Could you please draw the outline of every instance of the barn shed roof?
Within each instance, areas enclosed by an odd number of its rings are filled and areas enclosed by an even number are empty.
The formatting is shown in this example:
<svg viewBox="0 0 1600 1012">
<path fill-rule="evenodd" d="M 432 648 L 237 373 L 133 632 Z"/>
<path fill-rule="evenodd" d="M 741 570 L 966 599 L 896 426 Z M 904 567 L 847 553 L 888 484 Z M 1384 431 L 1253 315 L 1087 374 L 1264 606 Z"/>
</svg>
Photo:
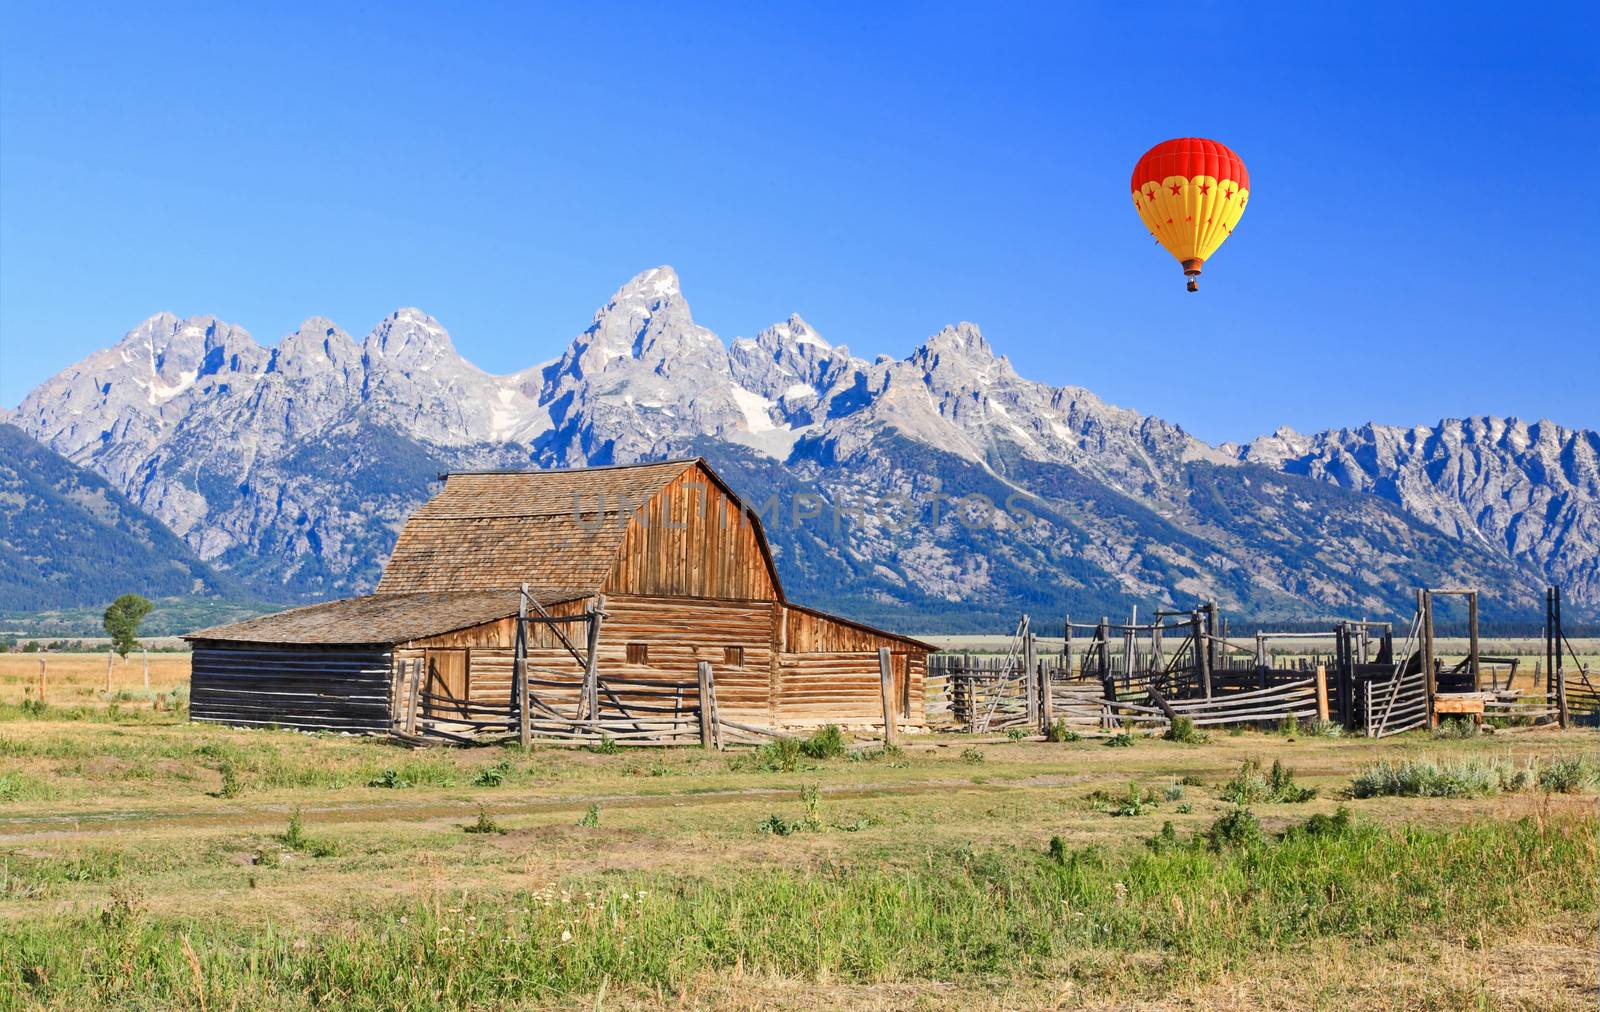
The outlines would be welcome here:
<svg viewBox="0 0 1600 1012">
<path fill-rule="evenodd" d="M 699 461 L 692 459 L 651 464 L 558 470 L 449 473 L 443 490 L 415 512 L 402 531 L 376 590 L 380 594 L 439 589 L 513 588 L 523 581 L 577 589 L 583 593 L 596 593 L 611 571 L 627 532 L 628 520 L 645 503 Z"/>
<path fill-rule="evenodd" d="M 452 632 L 517 615 L 520 597 L 517 591 L 458 591 L 374 595 L 302 607 L 242 622 L 197 631 L 184 637 L 191 640 L 271 644 L 352 645 L 392 645 Z M 554 588 L 530 588 L 541 603 L 552 604 L 584 597 L 584 593 Z"/>
</svg>

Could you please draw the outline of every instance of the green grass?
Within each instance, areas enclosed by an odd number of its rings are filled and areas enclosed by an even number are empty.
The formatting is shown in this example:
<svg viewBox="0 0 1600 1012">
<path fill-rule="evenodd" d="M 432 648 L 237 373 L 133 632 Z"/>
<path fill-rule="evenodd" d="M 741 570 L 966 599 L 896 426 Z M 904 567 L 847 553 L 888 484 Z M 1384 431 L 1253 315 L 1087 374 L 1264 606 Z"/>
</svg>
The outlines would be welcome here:
<svg viewBox="0 0 1600 1012">
<path fill-rule="evenodd" d="M 610 988 L 671 993 L 698 974 L 732 972 L 852 982 L 1072 977 L 1094 984 L 1104 966 L 1070 958 L 1072 952 L 1160 952 L 1163 957 L 1125 965 L 1154 984 L 1207 977 L 1257 956 L 1334 937 L 1368 943 L 1415 933 L 1467 936 L 1488 926 L 1513 926 L 1554 909 L 1594 914 L 1595 818 L 1480 823 L 1452 829 L 1378 828 L 1335 815 L 1272 839 L 1230 812 L 1199 846 L 1177 840 L 1163 847 L 1072 848 L 1058 838 L 1049 854 L 1014 848 L 941 851 L 902 866 L 870 862 L 792 868 L 768 866 L 720 876 L 643 874 L 605 876 L 507 896 L 457 894 L 379 905 L 363 901 L 329 930 L 308 934 L 291 928 L 149 914 L 134 895 L 112 894 L 103 908 L 62 919 L 17 919 L 0 923 L 0 981 L 20 1003 L 144 1007 L 231 1007 L 447 1008 L 549 1002 Z"/>
</svg>

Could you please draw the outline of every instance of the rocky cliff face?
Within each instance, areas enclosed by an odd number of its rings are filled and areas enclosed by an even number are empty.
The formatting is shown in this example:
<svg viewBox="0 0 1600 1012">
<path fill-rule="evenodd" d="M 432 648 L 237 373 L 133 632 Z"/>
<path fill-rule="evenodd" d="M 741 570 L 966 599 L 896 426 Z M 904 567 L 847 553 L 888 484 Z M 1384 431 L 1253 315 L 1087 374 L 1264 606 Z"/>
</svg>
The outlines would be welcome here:
<svg viewBox="0 0 1600 1012">
<path fill-rule="evenodd" d="M 398 310 L 359 343 L 329 321 L 313 317 L 269 351 L 240 329 L 209 318 L 152 317 L 118 343 L 42 384 L 16 409 L 15 423 L 75 462 L 94 470 L 176 531 L 199 556 L 279 597 L 300 599 L 369 589 L 406 514 L 429 495 L 437 472 L 460 467 L 572 466 L 702 453 L 750 500 L 788 513 L 767 519 L 784 574 L 797 596 L 905 625 L 991 621 L 1018 609 L 1120 612 L 1129 602 L 1215 596 L 1229 606 L 1287 618 L 1399 609 L 1419 579 L 1479 581 L 1510 611 L 1533 607 L 1541 579 L 1562 577 L 1573 599 L 1595 600 L 1595 434 L 1484 420 L 1463 428 L 1266 437 L 1245 447 L 1209 447 L 1171 423 L 1107 404 L 1085 390 L 1025 380 L 969 322 L 942 329 L 904 360 L 859 358 L 795 316 L 728 345 L 694 321 L 674 271 L 662 266 L 624 284 L 557 359 L 506 377 L 486 374 L 463 359 L 440 324 L 417 309 Z"/>
<path fill-rule="evenodd" d="M 1370 425 L 1303 436 L 1286 428 L 1233 449 L 1237 458 L 1382 497 L 1455 539 L 1475 542 L 1562 586 L 1571 599 L 1600 603 L 1600 432 L 1564 428 L 1549 421 L 1529 423 L 1515 418 L 1479 417 L 1410 428 Z"/>
</svg>

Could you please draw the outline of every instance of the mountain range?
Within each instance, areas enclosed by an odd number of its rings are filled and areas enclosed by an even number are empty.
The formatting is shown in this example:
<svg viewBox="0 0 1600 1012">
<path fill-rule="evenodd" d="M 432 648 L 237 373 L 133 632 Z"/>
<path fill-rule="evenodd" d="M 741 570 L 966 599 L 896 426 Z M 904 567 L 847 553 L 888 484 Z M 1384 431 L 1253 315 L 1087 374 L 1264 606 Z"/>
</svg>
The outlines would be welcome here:
<svg viewBox="0 0 1600 1012">
<path fill-rule="evenodd" d="M 703 455 L 762 514 L 790 596 L 910 631 L 995 629 L 1023 610 L 1058 620 L 1063 611 L 1087 618 L 1207 597 L 1263 621 L 1320 621 L 1334 615 L 1401 615 L 1417 585 L 1479 585 L 1490 621 L 1538 623 L 1543 584 L 1557 581 L 1581 615 L 1600 608 L 1600 434 L 1489 416 L 1406 429 L 1372 425 L 1302 436 L 1285 428 L 1242 445 L 1209 445 L 1170 422 L 1106 403 L 1084 388 L 1050 386 L 1023 378 L 970 322 L 944 328 L 903 359 L 857 357 L 795 316 L 729 344 L 695 322 L 671 267 L 641 272 L 617 291 L 555 360 L 494 376 L 465 361 L 440 323 L 416 308 L 395 311 L 360 341 L 319 316 L 267 349 L 241 328 L 213 318 L 158 314 L 29 393 L 8 420 L 47 449 L 94 475 L 170 530 L 207 573 L 269 601 L 301 601 L 359 593 L 373 587 L 400 524 L 449 469 L 575 466 Z M 30 545 L 28 557 L 50 570 L 48 546 Z"/>
</svg>

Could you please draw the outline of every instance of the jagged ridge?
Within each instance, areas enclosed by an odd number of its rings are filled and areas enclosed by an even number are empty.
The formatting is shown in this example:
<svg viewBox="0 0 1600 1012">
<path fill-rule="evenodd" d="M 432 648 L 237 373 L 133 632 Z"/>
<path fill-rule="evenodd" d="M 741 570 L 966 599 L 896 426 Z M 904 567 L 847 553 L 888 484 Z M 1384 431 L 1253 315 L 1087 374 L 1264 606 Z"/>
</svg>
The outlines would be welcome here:
<svg viewBox="0 0 1600 1012">
<path fill-rule="evenodd" d="M 1217 596 L 1234 607 L 1301 616 L 1398 607 L 1422 572 L 1454 573 L 1485 583 L 1509 611 L 1532 606 L 1540 579 L 1563 576 L 1575 601 L 1594 601 L 1594 434 L 1524 428 L 1467 440 L 1477 458 L 1451 472 L 1448 439 L 1417 435 L 1415 451 L 1365 450 L 1359 440 L 1281 435 L 1240 447 L 1210 447 L 1171 423 L 1107 404 L 1082 388 L 1049 386 L 1023 379 L 970 322 L 944 328 L 903 360 L 862 358 L 826 340 L 797 315 L 729 346 L 693 320 L 675 272 L 665 266 L 641 273 L 618 291 L 555 361 L 495 377 L 463 360 L 439 323 L 416 309 L 397 311 L 358 343 L 326 319 L 313 318 L 269 351 L 240 329 L 208 317 L 154 316 L 120 341 L 44 383 L 18 406 L 16 423 L 75 461 L 97 471 L 180 534 L 197 553 L 284 597 L 320 596 L 369 588 L 401 518 L 428 494 L 433 473 L 453 467 L 599 464 L 702 451 L 736 475 L 747 498 L 763 502 L 772 490 L 814 494 L 845 511 L 837 525 L 774 534 L 786 575 L 837 601 L 899 617 L 1003 612 L 1021 605 L 1116 608 L 1157 595 Z M 950 520 L 901 528 L 889 522 L 894 496 L 965 495 L 980 491 L 991 500 L 1034 497 L 1034 521 L 1005 520 L 977 531 Z M 1497 494 L 1505 515 L 1490 518 L 1481 502 Z M 1327 500 L 1326 485 L 1349 489 L 1346 499 Z"/>
</svg>

